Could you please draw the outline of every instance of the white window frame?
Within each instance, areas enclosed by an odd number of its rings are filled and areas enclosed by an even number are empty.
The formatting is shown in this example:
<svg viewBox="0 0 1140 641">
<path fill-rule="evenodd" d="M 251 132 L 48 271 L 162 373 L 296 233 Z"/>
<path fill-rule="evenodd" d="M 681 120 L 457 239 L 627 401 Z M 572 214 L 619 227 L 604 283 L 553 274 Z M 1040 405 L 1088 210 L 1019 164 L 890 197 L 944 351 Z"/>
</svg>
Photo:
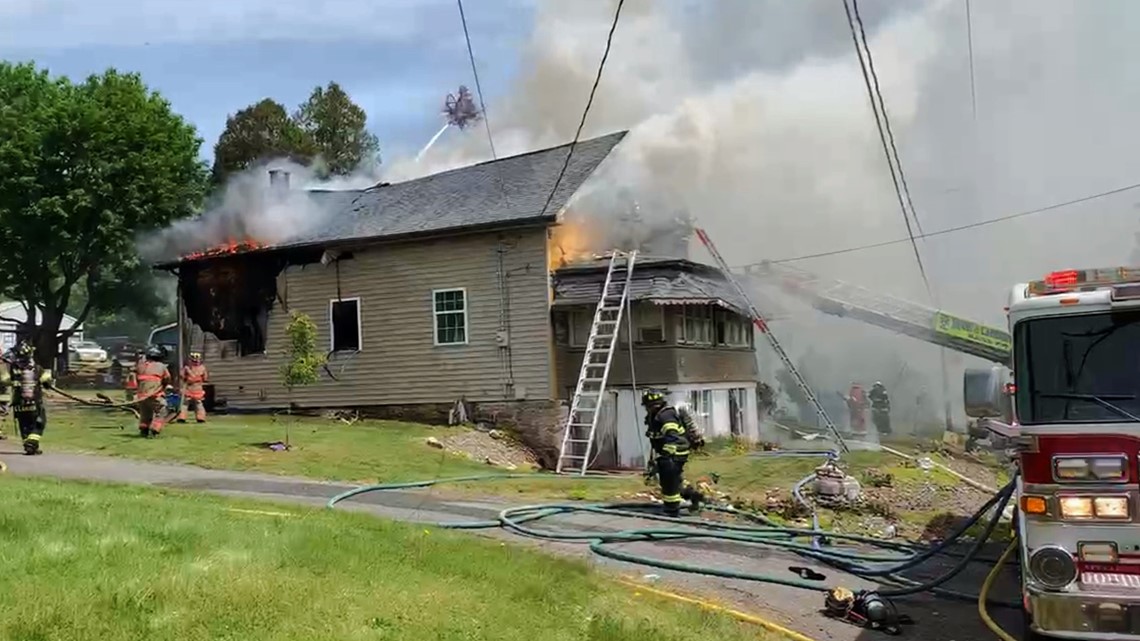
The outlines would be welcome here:
<svg viewBox="0 0 1140 641">
<path fill-rule="evenodd" d="M 645 345 L 662 345 L 667 344 L 667 339 L 666 320 L 663 306 L 657 305 L 649 301 L 645 301 L 639 306 L 633 306 L 631 310 L 634 314 L 633 324 L 636 335 L 634 343 Z M 662 336 L 662 341 L 647 342 L 643 339 L 643 329 L 660 329 Z M 658 324 L 654 327 L 648 327 L 640 322 L 651 315 L 656 315 Z"/>
<path fill-rule="evenodd" d="M 468 345 L 470 341 L 469 302 L 466 287 L 454 288 L 433 289 L 430 303 L 431 307 L 433 326 L 432 336 L 434 346 L 444 347 Z M 464 340 L 460 342 L 449 342 L 443 343 L 439 342 L 439 316 L 445 314 L 458 314 L 459 312 L 454 310 L 446 311 L 440 311 L 436 309 L 438 294 L 461 292 L 463 299 L 463 306 L 462 310 L 463 318 Z"/>
<path fill-rule="evenodd" d="M 330 354 L 339 352 L 334 352 L 335 342 L 335 326 L 333 320 L 333 309 L 335 304 L 340 303 L 356 302 L 356 319 L 358 335 L 358 344 L 356 352 L 363 351 L 362 310 L 362 302 L 360 297 L 348 297 L 346 298 L 331 299 L 328 306 L 329 338 L 329 350 Z M 343 352 L 352 352 L 352 350 L 340 350 Z"/>
</svg>

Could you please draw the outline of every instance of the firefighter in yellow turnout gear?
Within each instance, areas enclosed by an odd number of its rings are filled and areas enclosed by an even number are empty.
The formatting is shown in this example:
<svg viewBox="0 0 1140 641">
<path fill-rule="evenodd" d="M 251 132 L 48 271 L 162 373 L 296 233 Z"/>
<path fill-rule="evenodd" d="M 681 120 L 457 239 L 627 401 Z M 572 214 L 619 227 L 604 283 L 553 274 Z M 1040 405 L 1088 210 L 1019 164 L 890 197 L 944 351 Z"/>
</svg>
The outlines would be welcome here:
<svg viewBox="0 0 1140 641">
<path fill-rule="evenodd" d="M 53 385 L 51 372 L 37 365 L 34 358 L 35 354 L 33 346 L 28 341 L 23 341 L 16 346 L 11 355 L 11 362 L 0 368 L 0 395 L 5 394 L 11 388 L 10 404 L 23 444 L 25 455 L 34 455 L 42 453 L 40 444 L 46 425 L 46 411 L 44 403 L 43 390 Z M 7 405 L 3 400 L 0 404 Z"/>
<path fill-rule="evenodd" d="M 145 357 L 136 367 L 136 378 L 138 382 L 137 397 L 138 401 L 139 421 L 138 427 L 140 436 L 146 438 L 159 436 L 164 426 L 166 419 L 166 401 L 164 395 L 166 387 L 172 381 L 168 368 L 162 361 L 165 352 L 158 346 L 151 346 L 146 350 Z"/>
<path fill-rule="evenodd" d="M 189 363 L 183 367 L 181 374 L 181 395 L 180 410 L 176 420 L 180 423 L 185 423 L 192 404 L 197 423 L 205 423 L 206 419 L 204 384 L 208 382 L 209 378 L 208 371 L 202 361 L 202 355 L 198 352 L 190 352 L 189 357 Z"/>
<path fill-rule="evenodd" d="M 689 500 L 691 512 L 698 512 L 704 499 L 700 492 L 684 481 L 683 472 L 691 450 L 703 446 L 703 442 L 695 430 L 687 430 L 680 414 L 676 408 L 668 404 L 662 391 L 649 390 L 642 395 L 642 404 L 646 411 L 647 436 L 653 450 L 654 458 L 651 463 L 650 474 L 656 473 L 660 484 L 664 511 L 667 516 L 679 516 L 681 500 Z"/>
</svg>

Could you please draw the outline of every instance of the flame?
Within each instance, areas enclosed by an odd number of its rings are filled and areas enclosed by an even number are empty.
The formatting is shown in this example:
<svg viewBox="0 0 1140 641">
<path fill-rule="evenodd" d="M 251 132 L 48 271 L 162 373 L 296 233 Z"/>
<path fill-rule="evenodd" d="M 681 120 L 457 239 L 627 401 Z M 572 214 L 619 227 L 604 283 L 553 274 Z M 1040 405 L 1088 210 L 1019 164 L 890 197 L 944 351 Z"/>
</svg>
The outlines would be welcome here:
<svg viewBox="0 0 1140 641">
<path fill-rule="evenodd" d="M 574 216 L 564 220 L 559 224 L 553 227 L 550 237 L 548 255 L 548 269 L 552 271 L 571 263 L 590 259 L 597 250 L 598 234 L 586 221 L 589 217 L 581 216 Z"/>
<path fill-rule="evenodd" d="M 237 254 L 267 247 L 266 245 L 250 239 L 239 240 L 231 238 L 223 243 L 203 250 L 192 252 L 182 256 L 182 260 L 196 260 L 205 258 Z"/>
</svg>

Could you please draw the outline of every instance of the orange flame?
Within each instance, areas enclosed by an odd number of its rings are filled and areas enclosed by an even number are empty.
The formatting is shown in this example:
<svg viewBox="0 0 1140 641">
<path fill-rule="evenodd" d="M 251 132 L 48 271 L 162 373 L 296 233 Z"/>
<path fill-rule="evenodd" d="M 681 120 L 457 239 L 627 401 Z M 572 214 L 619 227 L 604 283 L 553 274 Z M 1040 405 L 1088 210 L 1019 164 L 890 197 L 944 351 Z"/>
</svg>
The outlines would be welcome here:
<svg viewBox="0 0 1140 641">
<path fill-rule="evenodd" d="M 195 260 L 205 258 L 237 254 L 267 247 L 266 245 L 250 239 L 238 240 L 232 238 L 221 244 L 203 250 L 192 252 L 182 256 L 182 260 Z"/>
<path fill-rule="evenodd" d="M 563 220 L 560 224 L 553 227 L 550 237 L 548 253 L 548 270 L 555 270 L 571 263 L 590 259 L 597 250 L 596 246 L 599 240 L 596 231 L 586 221 L 586 216 L 573 216 Z"/>
</svg>

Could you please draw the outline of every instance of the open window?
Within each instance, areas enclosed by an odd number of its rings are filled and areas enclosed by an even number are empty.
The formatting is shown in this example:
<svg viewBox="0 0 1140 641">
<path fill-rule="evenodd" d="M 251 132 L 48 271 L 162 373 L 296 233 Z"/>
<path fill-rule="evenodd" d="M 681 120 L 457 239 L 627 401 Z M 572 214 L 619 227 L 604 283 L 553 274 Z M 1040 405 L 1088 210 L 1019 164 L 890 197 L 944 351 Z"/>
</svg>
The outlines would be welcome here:
<svg viewBox="0 0 1140 641">
<path fill-rule="evenodd" d="M 361 351 L 361 311 L 359 298 L 349 298 L 330 301 L 330 352 L 350 352 Z"/>
<path fill-rule="evenodd" d="M 468 320 L 466 290 L 462 288 L 437 290 L 432 291 L 433 301 L 433 318 L 434 344 L 438 346 L 455 345 L 464 345 L 468 343 Z"/>
</svg>

